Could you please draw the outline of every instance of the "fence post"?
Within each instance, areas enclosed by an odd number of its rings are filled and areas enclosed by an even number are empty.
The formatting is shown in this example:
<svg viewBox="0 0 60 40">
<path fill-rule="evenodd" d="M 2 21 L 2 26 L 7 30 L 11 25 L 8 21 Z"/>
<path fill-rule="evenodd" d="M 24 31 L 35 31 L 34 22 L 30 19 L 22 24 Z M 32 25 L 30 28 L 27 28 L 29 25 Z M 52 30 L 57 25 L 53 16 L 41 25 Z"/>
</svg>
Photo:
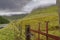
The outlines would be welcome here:
<svg viewBox="0 0 60 40">
<path fill-rule="evenodd" d="M 48 40 L 48 34 L 47 36 L 48 32 L 48 22 L 50 21 L 46 21 L 46 40 Z"/>
<path fill-rule="evenodd" d="M 26 40 L 31 40 L 30 31 L 30 25 L 26 25 Z"/>
<path fill-rule="evenodd" d="M 39 22 L 38 32 L 41 32 L 40 31 L 40 24 Z M 40 34 L 38 33 L 38 40 L 40 40 Z"/>
</svg>

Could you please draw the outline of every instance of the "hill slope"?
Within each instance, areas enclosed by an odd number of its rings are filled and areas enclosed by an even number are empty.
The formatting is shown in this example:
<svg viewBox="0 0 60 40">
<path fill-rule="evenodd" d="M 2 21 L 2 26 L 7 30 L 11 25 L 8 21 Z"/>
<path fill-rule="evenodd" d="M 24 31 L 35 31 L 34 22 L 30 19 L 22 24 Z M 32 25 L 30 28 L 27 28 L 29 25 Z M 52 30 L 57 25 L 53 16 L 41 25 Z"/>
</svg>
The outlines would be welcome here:
<svg viewBox="0 0 60 40">
<path fill-rule="evenodd" d="M 59 32 L 60 34 L 59 30 L 59 26 L 57 25 L 59 25 L 58 16 L 58 12 L 57 11 L 58 7 L 54 5 L 55 6 L 52 6 L 44 8 L 39 8 L 33 11 L 31 11 L 33 12 L 21 20 L 18 20 L 22 23 L 20 23 L 23 29 L 24 29 L 23 32 L 25 29 L 25 25 L 30 25 L 32 29 L 38 30 L 38 24 L 40 21 L 41 25 L 41 31 L 44 31 L 45 33 L 45 25 L 46 27 L 45 23 L 46 25 L 45 21 L 49 21 L 49 25 L 48 30 L 49 28 L 49 34 L 56 35 L 56 36 L 60 36 Z M 40 37 L 44 37 L 40 39 L 44 40 L 45 37 L 43 36 Z M 34 33 L 32 34 L 35 34 L 36 37 L 34 38 L 37 38 L 37 34 Z M 32 39 L 34 39 L 33 37 Z M 52 40 L 52 39 L 51 38 L 51 40 Z"/>
<path fill-rule="evenodd" d="M 44 16 L 44 14 L 55 14 L 57 12 L 57 10 L 58 9 L 56 5 L 50 6 L 49 7 L 45 7 L 45 8 L 39 8 L 32 11 L 32 13 L 29 14 L 27 17 L 32 17 L 32 16 L 35 17 L 35 15 L 38 15 L 38 16 L 41 14 Z M 25 18 L 26 18 L 26 17 Z"/>
</svg>

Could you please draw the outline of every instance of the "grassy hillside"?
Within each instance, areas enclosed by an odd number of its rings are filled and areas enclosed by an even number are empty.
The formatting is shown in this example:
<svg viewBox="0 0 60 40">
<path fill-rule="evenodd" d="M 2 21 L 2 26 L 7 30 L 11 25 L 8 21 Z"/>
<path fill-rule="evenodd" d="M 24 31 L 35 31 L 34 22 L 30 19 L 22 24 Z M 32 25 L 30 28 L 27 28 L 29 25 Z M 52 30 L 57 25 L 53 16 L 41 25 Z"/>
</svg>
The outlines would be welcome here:
<svg viewBox="0 0 60 40">
<path fill-rule="evenodd" d="M 15 24 L 18 22 L 14 21 L 12 22 L 8 25 L 6 25 L 8 26 L 2 29 L 0 29 L 0 40 L 15 40 L 15 38 L 17 38 L 19 34 L 19 30 L 17 29 L 17 25 Z M 16 23 L 15 23 L 15 22 L 16 22 Z"/>
<path fill-rule="evenodd" d="M 32 29 L 38 30 L 38 24 L 40 21 L 41 25 L 41 31 L 44 31 L 45 33 L 45 28 L 46 24 L 45 26 L 45 21 L 49 21 L 49 28 L 48 26 L 49 30 L 49 34 L 56 35 L 56 36 L 60 36 L 59 32 L 60 34 L 59 29 L 59 25 L 58 27 L 59 24 L 58 19 L 58 15 L 57 8 L 58 10 L 57 6 L 51 6 L 49 7 L 39 9 L 41 8 L 39 8 L 33 11 L 32 12 L 32 13 L 24 18 L 23 18 L 21 23 L 23 30 L 24 28 L 23 32 L 25 29 L 25 25 L 29 24 L 30 25 Z M 34 34 L 35 37 L 36 35 L 35 40 L 37 38 L 37 34 L 36 33 L 32 33 Z M 44 40 L 45 37 L 41 36 L 41 39 Z M 32 39 L 34 39 L 33 37 Z M 42 39 L 42 37 L 43 37 L 43 38 Z M 51 40 L 52 40 L 52 39 L 51 38 Z"/>
<path fill-rule="evenodd" d="M 56 6 L 50 6 L 50 7 L 46 8 L 43 9 L 43 8 L 42 9 L 38 8 L 38 9 L 36 9 L 36 10 L 32 11 L 32 13 L 22 19 L 20 19 L 16 21 L 11 22 L 7 27 L 0 30 L 0 34 L 1 36 L 0 36 L 0 40 L 15 40 L 15 39 L 18 39 L 21 38 L 21 40 L 25 40 L 25 25 L 28 25 L 29 24 L 31 26 L 31 29 L 38 30 L 38 24 L 40 22 L 41 23 L 41 31 L 44 31 L 45 32 L 45 27 L 46 25 L 45 25 L 45 21 L 49 21 L 49 27 L 48 28 L 49 28 L 49 34 L 56 35 L 56 36 L 60 36 L 60 32 L 59 32 L 59 26 L 58 26 L 59 24 L 58 24 L 58 13 L 57 13 L 57 10 L 58 8 Z M 37 33 L 33 33 L 34 35 L 32 36 L 32 40 L 36 40 L 37 37 Z M 45 40 L 45 36 L 43 36 L 41 35 L 41 38 L 42 40 Z M 21 30 L 19 30 L 20 27 L 22 29 L 22 32 L 21 32 Z M 49 38 L 49 40 L 53 40 Z M 21 33 L 23 33 L 21 34 Z"/>
</svg>

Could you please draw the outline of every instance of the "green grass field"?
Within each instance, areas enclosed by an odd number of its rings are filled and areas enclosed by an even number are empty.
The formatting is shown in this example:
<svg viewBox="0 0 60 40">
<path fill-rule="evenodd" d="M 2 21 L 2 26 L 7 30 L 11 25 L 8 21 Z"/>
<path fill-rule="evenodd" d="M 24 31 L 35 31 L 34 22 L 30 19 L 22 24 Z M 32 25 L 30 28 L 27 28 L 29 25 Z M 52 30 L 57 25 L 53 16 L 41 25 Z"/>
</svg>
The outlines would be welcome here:
<svg viewBox="0 0 60 40">
<path fill-rule="evenodd" d="M 55 35 L 56 36 L 60 36 L 59 28 L 58 24 L 59 26 L 58 19 L 58 15 L 57 8 L 58 10 L 57 6 L 50 6 L 50 7 L 42 9 L 39 9 L 39 8 L 36 10 L 32 11 L 32 13 L 25 17 L 26 18 L 20 19 L 16 21 L 11 22 L 6 28 L 0 29 L 0 33 L 1 37 L 0 35 L 0 40 L 13 40 L 17 39 L 18 40 L 20 36 L 22 39 L 23 40 L 25 40 L 25 25 L 30 25 L 32 29 L 37 30 L 38 30 L 38 23 L 41 23 L 41 31 L 45 32 L 45 28 L 46 24 L 45 26 L 45 21 L 49 21 L 49 28 L 48 26 L 49 30 L 49 34 Z M 36 40 L 37 36 L 37 33 L 35 33 L 31 32 L 35 35 L 32 36 L 32 40 Z M 41 40 L 45 40 L 46 37 L 42 35 L 41 36 Z M 21 30 L 17 30 L 20 28 L 22 27 L 22 33 L 21 31 Z M 21 36 L 20 33 L 21 33 L 23 34 Z M 49 38 L 49 40 L 53 40 L 51 39 Z"/>
</svg>

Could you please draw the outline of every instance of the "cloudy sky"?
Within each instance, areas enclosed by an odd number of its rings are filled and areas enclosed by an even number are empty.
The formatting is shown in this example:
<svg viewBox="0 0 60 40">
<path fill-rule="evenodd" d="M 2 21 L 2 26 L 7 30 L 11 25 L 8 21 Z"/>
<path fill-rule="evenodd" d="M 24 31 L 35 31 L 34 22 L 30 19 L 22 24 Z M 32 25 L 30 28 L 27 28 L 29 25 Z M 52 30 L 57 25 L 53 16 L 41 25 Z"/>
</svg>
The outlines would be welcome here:
<svg viewBox="0 0 60 40">
<path fill-rule="evenodd" d="M 29 12 L 33 11 L 31 10 L 38 7 L 39 7 L 51 5 L 56 4 L 56 0 L 0 0 L 0 15 L 8 15 L 15 14 L 19 14 Z"/>
</svg>

